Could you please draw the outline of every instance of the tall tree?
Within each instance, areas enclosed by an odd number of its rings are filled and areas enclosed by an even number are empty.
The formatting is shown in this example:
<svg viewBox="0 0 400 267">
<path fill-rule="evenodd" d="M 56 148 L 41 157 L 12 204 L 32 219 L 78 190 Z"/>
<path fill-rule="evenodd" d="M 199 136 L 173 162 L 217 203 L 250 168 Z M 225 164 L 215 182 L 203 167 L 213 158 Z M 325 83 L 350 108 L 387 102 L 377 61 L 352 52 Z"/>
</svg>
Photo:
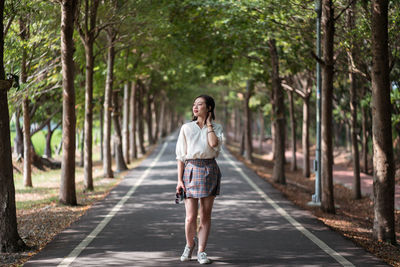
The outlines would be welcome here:
<svg viewBox="0 0 400 267">
<path fill-rule="evenodd" d="M 285 125 L 284 96 L 283 91 L 281 84 L 281 80 L 279 76 L 279 61 L 278 52 L 276 46 L 276 39 L 269 39 L 268 44 L 270 53 L 272 70 L 272 83 L 273 99 L 274 109 L 273 113 L 274 121 L 273 120 L 275 130 L 274 135 L 274 144 L 275 142 L 274 157 L 273 178 L 275 182 L 282 184 L 286 184 L 285 171 L 284 173 L 285 155 L 285 135 L 284 131 Z"/>
<path fill-rule="evenodd" d="M 85 52 L 86 65 L 85 90 L 85 107 L 84 136 L 84 184 L 85 190 L 94 190 L 93 181 L 93 175 L 92 171 L 93 165 L 92 153 L 93 135 L 93 84 L 94 62 L 94 57 L 93 48 L 95 40 L 99 32 L 99 27 L 97 27 L 97 13 L 100 0 L 85 0 L 84 2 L 82 23 L 77 20 L 78 29 Z"/>
<path fill-rule="evenodd" d="M 246 91 L 244 101 L 245 107 L 244 105 L 245 121 L 244 134 L 245 140 L 244 144 L 245 150 L 245 158 L 251 162 L 253 162 L 253 147 L 252 142 L 253 138 L 252 131 L 252 120 L 251 111 L 249 105 L 250 97 L 252 96 L 254 89 L 254 81 L 252 80 L 248 80 L 246 86 Z"/>
<path fill-rule="evenodd" d="M 303 112 L 302 135 L 302 139 L 303 161 L 303 173 L 304 177 L 310 177 L 310 156 L 309 149 L 310 151 L 309 144 L 309 130 L 310 118 L 309 120 L 310 99 L 312 91 L 311 85 L 311 80 L 309 72 L 302 73 L 298 73 L 294 75 L 291 80 L 298 88 L 302 88 L 299 90 L 285 83 L 282 83 L 282 86 L 286 89 L 294 92 L 303 99 Z"/>
<path fill-rule="evenodd" d="M 137 89 L 137 104 L 138 102 L 137 108 L 138 132 L 139 146 L 141 150 L 143 156 L 146 152 L 144 144 L 144 118 L 143 113 L 144 107 L 143 103 L 144 93 L 144 85 L 140 78 L 138 79 L 136 83 Z"/>
<path fill-rule="evenodd" d="M 130 106 L 131 117 L 130 130 L 130 139 L 131 139 L 130 143 L 130 147 L 132 158 L 135 159 L 137 158 L 137 151 L 136 132 L 136 128 L 137 120 L 136 122 L 137 110 L 137 102 L 136 98 L 137 92 L 136 87 L 134 82 L 132 82 L 131 85 Z"/>
<path fill-rule="evenodd" d="M 51 143 L 52 137 L 56 129 L 60 126 L 62 122 L 61 121 L 52 129 L 51 123 L 50 120 L 47 124 L 47 125 L 46 144 L 44 152 L 44 156 L 47 158 L 52 158 L 52 152 Z"/>
<path fill-rule="evenodd" d="M 332 133 L 333 129 L 332 124 L 332 109 L 333 87 L 334 65 L 334 37 L 335 31 L 334 22 L 335 24 L 333 1 L 331 0 L 322 0 L 322 18 L 323 40 L 323 62 L 322 77 L 321 104 L 322 108 L 321 113 L 321 170 L 321 186 L 322 190 L 321 201 L 321 209 L 329 213 L 335 213 L 333 189 L 333 175 L 332 171 L 333 165 L 333 154 Z"/>
<path fill-rule="evenodd" d="M 374 239 L 393 244 L 396 244 L 394 213 L 394 183 L 395 181 L 394 172 L 392 133 L 391 116 L 390 90 L 388 40 L 388 0 L 371 0 L 372 16 L 371 26 L 372 32 L 372 115 L 373 147 L 374 151 L 373 158 L 374 171 L 373 180 L 374 208 L 374 218 L 373 235 Z"/>
<path fill-rule="evenodd" d="M 3 23 L 4 17 L 4 1 L 0 1 L 0 82 L 0 167 L 1 171 L 0 180 L 0 243 L 0 252 L 16 252 L 26 248 L 26 245 L 20 237 L 17 230 L 16 210 L 15 203 L 15 190 L 13 176 L 13 169 L 11 151 L 10 135 L 9 114 L 7 98 L 7 92 L 11 85 L 11 81 L 5 81 L 4 58 L 4 27 Z"/>
<path fill-rule="evenodd" d="M 288 93 L 289 101 L 289 109 L 291 125 L 291 133 L 292 149 L 291 171 L 296 171 L 297 169 L 296 147 L 296 122 L 294 112 L 294 106 L 293 91 L 289 91 Z"/>
<path fill-rule="evenodd" d="M 107 36 L 107 73 L 105 89 L 104 100 L 104 118 L 103 151 L 103 167 L 104 177 L 113 178 L 112 164 L 111 159 L 111 118 L 112 100 L 113 96 L 112 94 L 113 88 L 114 72 L 115 50 L 116 31 L 114 30 L 113 26 L 109 26 L 106 30 Z"/>
<path fill-rule="evenodd" d="M 147 128 L 147 132 L 148 140 L 149 144 L 154 144 L 153 131 L 153 119 L 152 104 L 154 100 L 154 98 L 152 94 L 152 80 L 147 87 L 144 83 L 143 85 L 143 89 L 146 93 L 146 116 Z"/>
<path fill-rule="evenodd" d="M 122 136 L 120 124 L 120 112 L 118 90 L 114 90 L 113 93 L 113 100 L 112 98 L 113 104 L 113 110 L 112 114 L 114 129 L 115 134 L 114 135 L 114 139 L 115 155 L 117 172 L 123 171 L 128 169 L 125 162 L 123 154 L 122 143 Z"/>
<path fill-rule="evenodd" d="M 369 115 L 368 108 L 365 104 L 362 104 L 361 107 L 362 123 L 361 121 L 362 127 L 362 163 L 363 171 L 364 173 L 368 173 L 368 136 L 368 129 L 370 124 L 368 122 L 368 113 Z M 362 96 L 366 95 L 367 88 L 363 85 L 362 92 Z"/>
<path fill-rule="evenodd" d="M 130 156 L 129 152 L 130 144 L 129 127 L 130 115 L 129 103 L 130 99 L 130 90 L 129 83 L 127 80 L 124 84 L 124 88 L 123 109 L 123 129 L 122 133 L 123 137 L 122 136 L 123 155 L 126 162 L 128 165 L 130 162 Z"/>
<path fill-rule="evenodd" d="M 70 205 L 77 205 L 75 186 L 75 136 L 76 126 L 75 103 L 74 72 L 74 62 L 73 58 L 74 50 L 74 42 L 73 37 L 75 16 L 78 2 L 77 0 L 61 0 L 61 51 L 62 73 L 63 81 L 62 85 L 63 93 L 63 147 L 62 166 L 60 192 L 59 202 Z"/>
<path fill-rule="evenodd" d="M 29 95 L 27 92 L 23 99 L 23 103 L 22 107 L 23 111 L 23 132 L 24 154 L 24 169 L 23 173 L 24 177 L 24 186 L 28 187 L 32 187 L 32 171 L 31 163 L 32 165 L 31 144 L 30 123 L 29 100 Z M 25 15 L 19 19 L 20 33 L 20 37 L 22 42 L 26 42 L 29 38 L 29 26 L 26 19 Z M 24 46 L 22 50 L 21 70 L 20 75 L 21 83 L 26 83 L 28 74 L 27 71 L 27 50 Z"/>
<path fill-rule="evenodd" d="M 350 100 L 350 106 L 351 118 L 350 123 L 352 152 L 353 170 L 353 185 L 352 190 L 354 199 L 361 199 L 360 173 L 359 152 L 358 146 L 357 133 L 357 91 L 358 87 L 357 76 L 352 67 L 353 66 L 352 62 L 357 59 L 356 50 L 356 44 L 354 43 L 350 46 L 350 51 L 348 51 L 349 64 Z M 350 31 L 354 30 L 355 26 L 356 10 L 356 0 L 350 0 L 350 7 L 347 11 L 347 23 Z"/>
</svg>

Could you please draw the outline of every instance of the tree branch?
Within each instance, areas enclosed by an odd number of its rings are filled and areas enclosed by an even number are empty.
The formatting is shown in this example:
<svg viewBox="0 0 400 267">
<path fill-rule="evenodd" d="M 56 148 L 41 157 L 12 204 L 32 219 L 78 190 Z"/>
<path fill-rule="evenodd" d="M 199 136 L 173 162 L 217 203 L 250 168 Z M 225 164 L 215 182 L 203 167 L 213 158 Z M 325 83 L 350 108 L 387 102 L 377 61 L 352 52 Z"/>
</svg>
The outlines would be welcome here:
<svg viewBox="0 0 400 267">
<path fill-rule="evenodd" d="M 35 134 L 44 128 L 51 120 L 56 114 L 60 112 L 62 108 L 61 107 L 58 109 L 49 116 L 51 117 L 49 117 L 43 122 L 42 123 L 42 124 L 32 131 L 30 136 L 32 137 Z"/>
<path fill-rule="evenodd" d="M 16 16 L 16 14 L 13 14 L 8 21 L 8 24 L 7 22 L 5 29 L 4 27 L 3 35 L 5 38 L 13 21 Z"/>
<path fill-rule="evenodd" d="M 334 18 L 334 22 L 335 21 L 340 18 L 341 15 L 354 3 L 354 0 L 352 0 L 345 8 L 340 11 L 338 15 Z"/>
<path fill-rule="evenodd" d="M 285 83 L 281 83 L 282 87 L 287 91 L 295 92 L 298 95 L 303 99 L 307 98 L 307 95 L 302 91 L 294 88 Z"/>
<path fill-rule="evenodd" d="M 323 66 L 324 66 L 326 65 L 324 61 L 315 54 L 314 51 L 312 51 L 310 52 L 312 57 Z"/>
</svg>

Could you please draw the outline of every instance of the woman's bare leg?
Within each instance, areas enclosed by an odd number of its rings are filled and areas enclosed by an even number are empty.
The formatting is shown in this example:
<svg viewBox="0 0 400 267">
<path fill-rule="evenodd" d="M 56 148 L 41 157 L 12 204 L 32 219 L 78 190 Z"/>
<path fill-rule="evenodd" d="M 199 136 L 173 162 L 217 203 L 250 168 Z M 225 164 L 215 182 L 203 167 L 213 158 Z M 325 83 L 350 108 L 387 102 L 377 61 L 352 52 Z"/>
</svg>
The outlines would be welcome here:
<svg viewBox="0 0 400 267">
<path fill-rule="evenodd" d="M 194 246 L 194 238 L 196 234 L 197 223 L 198 205 L 198 199 L 196 198 L 186 198 L 185 201 L 186 216 L 185 223 L 185 228 L 186 240 L 187 244 L 190 248 Z"/>
<path fill-rule="evenodd" d="M 200 225 L 198 235 L 199 244 L 198 248 L 198 252 L 204 252 L 206 247 L 209 234 L 211 226 L 211 214 L 215 196 L 208 196 L 210 197 L 202 198 L 200 200 Z"/>
</svg>

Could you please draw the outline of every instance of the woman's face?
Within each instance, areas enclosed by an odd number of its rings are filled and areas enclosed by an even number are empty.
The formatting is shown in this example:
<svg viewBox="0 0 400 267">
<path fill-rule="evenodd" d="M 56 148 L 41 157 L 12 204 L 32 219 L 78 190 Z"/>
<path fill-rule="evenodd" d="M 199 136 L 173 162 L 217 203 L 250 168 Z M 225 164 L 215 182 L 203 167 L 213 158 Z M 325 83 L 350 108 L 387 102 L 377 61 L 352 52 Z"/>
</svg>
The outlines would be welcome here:
<svg viewBox="0 0 400 267">
<path fill-rule="evenodd" d="M 200 97 L 195 100 L 193 104 L 192 110 L 194 114 L 194 116 L 199 117 L 199 116 L 203 117 L 206 116 L 207 112 L 207 109 L 205 99 L 204 99 Z"/>
</svg>

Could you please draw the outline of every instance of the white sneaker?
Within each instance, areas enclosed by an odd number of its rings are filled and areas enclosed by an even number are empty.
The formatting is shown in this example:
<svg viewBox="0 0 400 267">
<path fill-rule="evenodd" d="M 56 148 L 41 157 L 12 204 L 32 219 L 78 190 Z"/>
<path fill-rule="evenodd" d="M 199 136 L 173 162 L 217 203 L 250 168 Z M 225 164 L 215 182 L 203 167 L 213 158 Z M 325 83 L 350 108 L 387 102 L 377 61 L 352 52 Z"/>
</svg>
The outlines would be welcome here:
<svg viewBox="0 0 400 267">
<path fill-rule="evenodd" d="M 207 258 L 207 254 L 204 252 L 200 252 L 197 257 L 198 262 L 201 264 L 207 264 L 211 263 L 211 260 Z"/>
<path fill-rule="evenodd" d="M 191 247 L 190 247 L 186 245 L 184 249 L 184 251 L 180 259 L 182 261 L 190 261 L 192 256 L 193 251 L 195 246 L 195 242 L 194 245 Z"/>
</svg>

